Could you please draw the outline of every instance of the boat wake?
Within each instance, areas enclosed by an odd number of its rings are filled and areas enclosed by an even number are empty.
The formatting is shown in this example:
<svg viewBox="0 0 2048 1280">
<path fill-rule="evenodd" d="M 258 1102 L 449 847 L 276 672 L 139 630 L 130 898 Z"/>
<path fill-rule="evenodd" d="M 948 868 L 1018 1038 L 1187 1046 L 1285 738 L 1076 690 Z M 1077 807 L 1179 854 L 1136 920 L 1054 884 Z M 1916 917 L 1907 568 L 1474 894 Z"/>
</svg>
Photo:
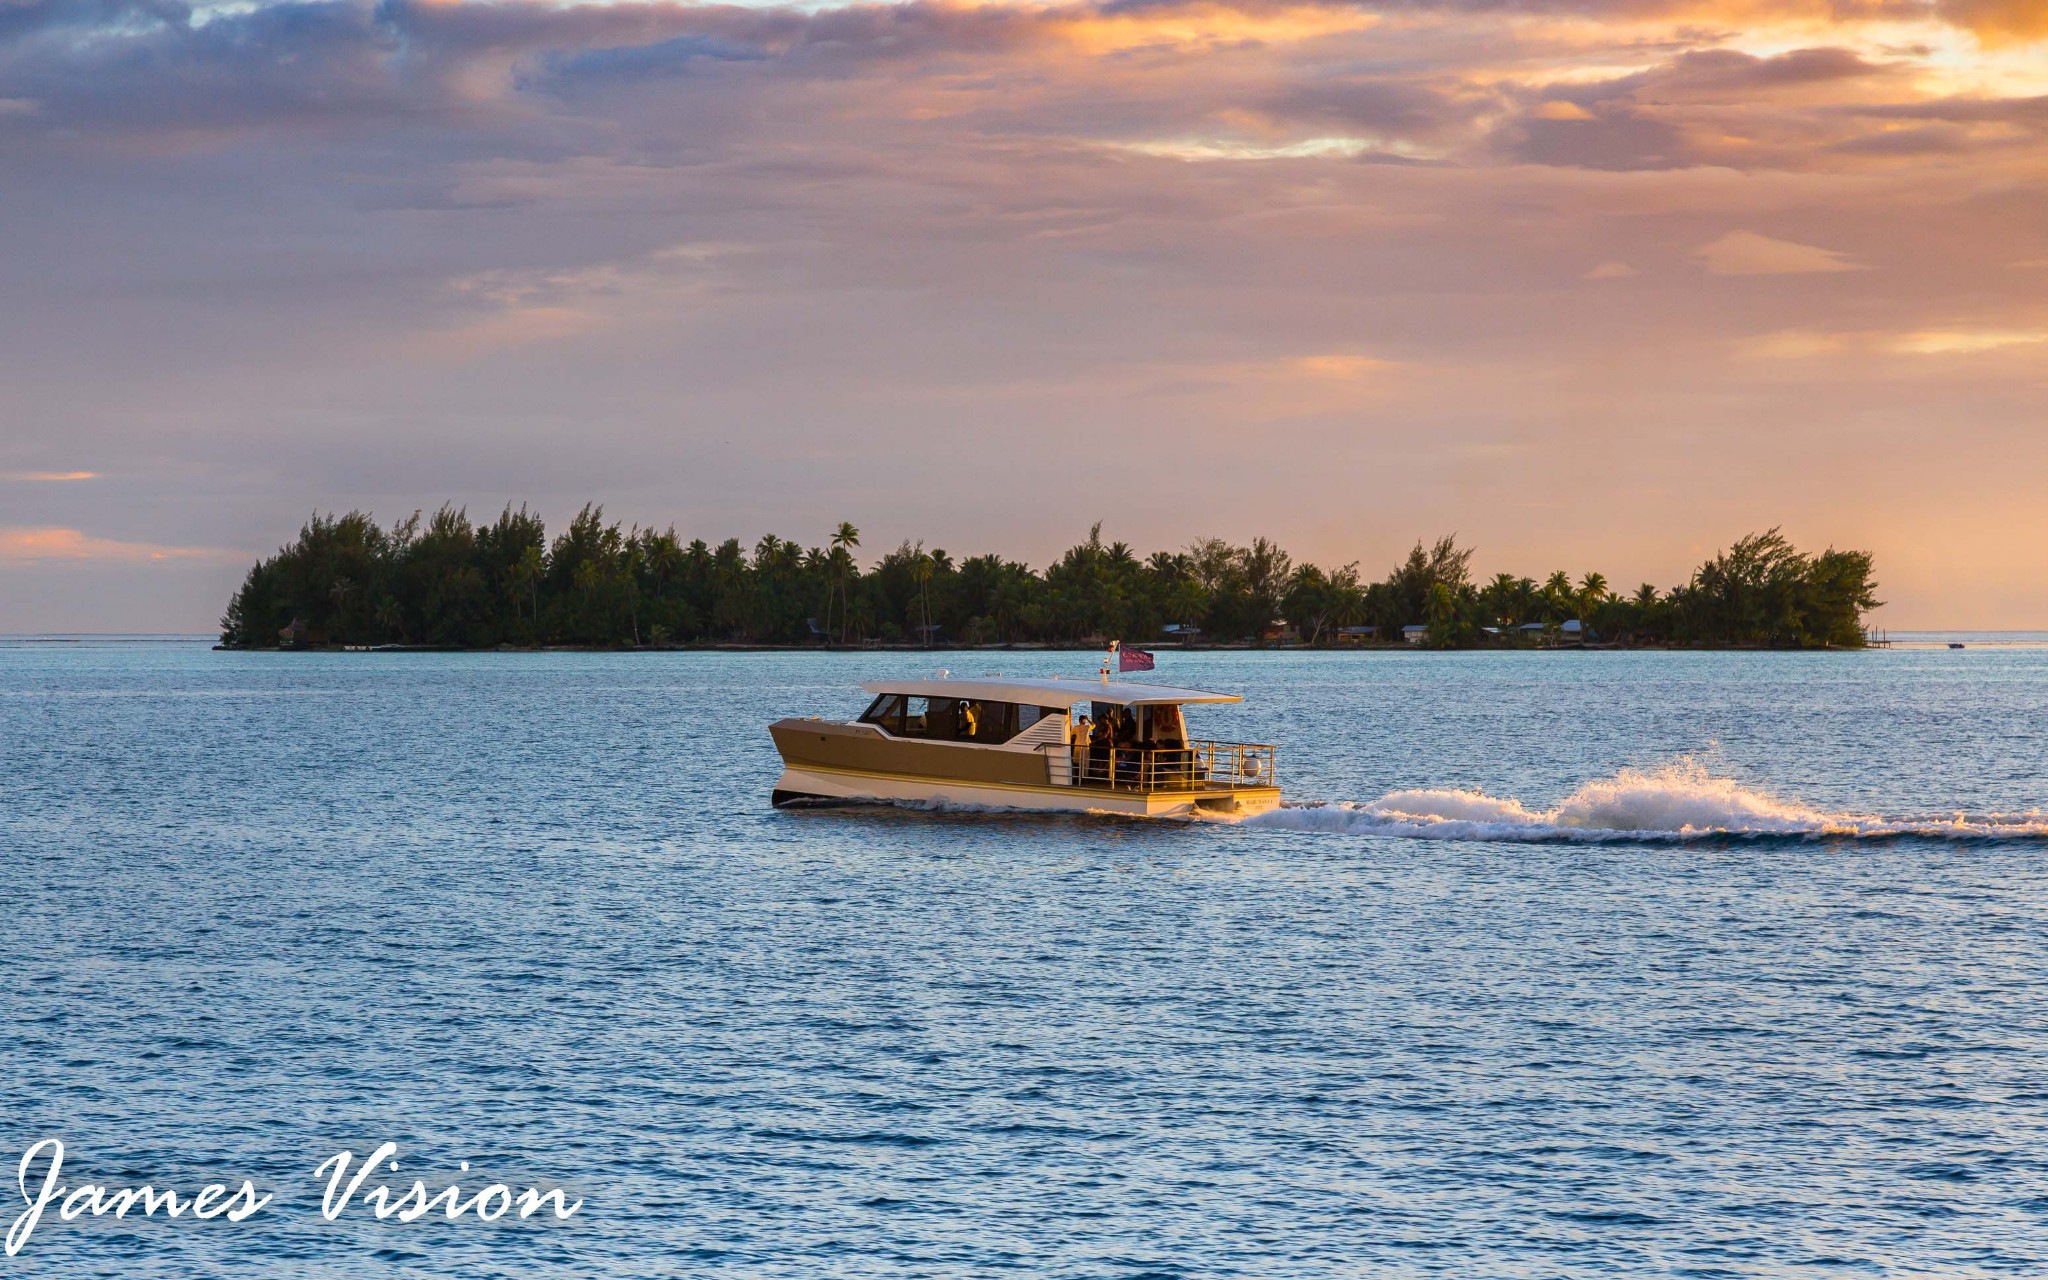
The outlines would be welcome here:
<svg viewBox="0 0 2048 1280">
<path fill-rule="evenodd" d="M 1395 791 L 1369 802 L 1291 802 L 1279 810 L 1244 819 L 1242 825 L 1324 833 L 1485 841 L 1543 842 L 1679 841 L 1721 838 L 1929 838 L 1960 841 L 2048 839 L 2048 814 L 1888 817 L 1824 811 L 1713 775 L 1699 760 L 1684 758 L 1651 771 L 1624 769 L 1610 778 L 1587 782 L 1552 809 L 1532 809 L 1516 799 L 1494 797 L 1478 790 L 1422 789 Z"/>
</svg>

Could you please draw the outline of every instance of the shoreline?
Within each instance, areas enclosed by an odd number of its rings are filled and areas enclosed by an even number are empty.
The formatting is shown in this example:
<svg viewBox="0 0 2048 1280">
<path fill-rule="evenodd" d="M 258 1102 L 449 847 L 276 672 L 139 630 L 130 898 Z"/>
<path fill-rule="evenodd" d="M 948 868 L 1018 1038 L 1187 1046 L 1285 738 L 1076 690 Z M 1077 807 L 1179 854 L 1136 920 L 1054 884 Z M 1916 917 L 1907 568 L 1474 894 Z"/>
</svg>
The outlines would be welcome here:
<svg viewBox="0 0 2048 1280">
<path fill-rule="evenodd" d="M 576 653 L 654 654 L 663 653 L 913 654 L 984 653 L 1104 653 L 1103 645 L 1029 643 L 936 647 L 888 643 L 842 646 L 721 643 L 624 646 L 570 645 L 517 646 L 508 644 L 484 647 L 406 645 L 350 646 L 339 645 L 243 646 L 215 643 L 210 647 L 216 652 L 327 654 Z M 1199 645 L 1152 646 L 1145 651 L 1157 654 L 1208 652 L 1253 653 L 1343 653 L 1374 654 L 1415 653 L 1670 652 L 1829 653 L 1871 652 L 1899 646 L 1883 644 L 1798 648 L 1751 645 L 1639 645 L 1583 643 L 1553 645 L 1432 647 L 1408 643 L 1331 645 L 1222 643 Z"/>
</svg>

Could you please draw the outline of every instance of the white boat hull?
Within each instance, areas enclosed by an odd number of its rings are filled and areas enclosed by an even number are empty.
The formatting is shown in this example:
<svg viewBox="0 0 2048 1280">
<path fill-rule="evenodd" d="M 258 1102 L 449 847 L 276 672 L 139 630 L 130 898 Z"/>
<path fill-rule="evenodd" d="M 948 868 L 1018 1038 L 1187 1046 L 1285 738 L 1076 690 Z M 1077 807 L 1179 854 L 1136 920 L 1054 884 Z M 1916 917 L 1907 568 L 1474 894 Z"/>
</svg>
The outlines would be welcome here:
<svg viewBox="0 0 2048 1280">
<path fill-rule="evenodd" d="M 1265 787 L 1183 792 L 1163 791 L 1137 792 L 1085 787 L 978 782 L 804 767 L 786 767 L 775 787 L 776 804 L 822 801 L 906 803 L 1028 810 L 1105 813 L 1147 817 L 1186 817 L 1197 811 L 1246 816 L 1279 808 L 1279 788 Z"/>
</svg>

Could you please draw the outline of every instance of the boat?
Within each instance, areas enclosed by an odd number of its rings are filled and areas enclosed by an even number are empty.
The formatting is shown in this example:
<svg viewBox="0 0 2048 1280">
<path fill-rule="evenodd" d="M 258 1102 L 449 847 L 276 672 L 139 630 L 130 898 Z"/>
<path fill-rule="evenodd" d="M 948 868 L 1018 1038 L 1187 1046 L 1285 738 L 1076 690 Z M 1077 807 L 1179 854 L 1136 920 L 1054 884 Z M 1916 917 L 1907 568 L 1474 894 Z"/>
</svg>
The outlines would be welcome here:
<svg viewBox="0 0 2048 1280">
<path fill-rule="evenodd" d="M 1965 643 L 1961 642 L 1948 642 L 1948 648 L 1955 650 L 1959 650 L 1965 648 Z"/>
<path fill-rule="evenodd" d="M 873 699 L 858 719 L 784 718 L 769 727 L 785 768 L 771 793 L 774 806 L 854 802 L 901 802 L 1160 817 L 1210 813 L 1246 815 L 1272 810 L 1280 805 L 1275 746 L 1189 738 L 1183 707 L 1241 702 L 1239 695 L 1134 682 L 1067 678 L 971 679 L 942 676 L 936 679 L 864 682 L 860 687 Z"/>
</svg>

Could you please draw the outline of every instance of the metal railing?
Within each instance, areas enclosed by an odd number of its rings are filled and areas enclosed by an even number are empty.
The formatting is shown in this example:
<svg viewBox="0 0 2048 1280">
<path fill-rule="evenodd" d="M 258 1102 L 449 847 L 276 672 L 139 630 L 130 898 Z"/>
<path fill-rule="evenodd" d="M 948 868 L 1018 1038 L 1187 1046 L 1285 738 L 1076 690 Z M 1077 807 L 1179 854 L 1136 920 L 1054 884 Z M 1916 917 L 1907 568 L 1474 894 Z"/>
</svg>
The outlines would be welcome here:
<svg viewBox="0 0 2048 1280">
<path fill-rule="evenodd" d="M 1250 744 L 1193 740 L 1183 748 L 1151 749 L 1076 746 L 1073 750 L 1074 785 L 1143 792 L 1160 791 L 1221 790 L 1255 786 L 1276 786 L 1276 746 L 1269 744 Z"/>
</svg>

